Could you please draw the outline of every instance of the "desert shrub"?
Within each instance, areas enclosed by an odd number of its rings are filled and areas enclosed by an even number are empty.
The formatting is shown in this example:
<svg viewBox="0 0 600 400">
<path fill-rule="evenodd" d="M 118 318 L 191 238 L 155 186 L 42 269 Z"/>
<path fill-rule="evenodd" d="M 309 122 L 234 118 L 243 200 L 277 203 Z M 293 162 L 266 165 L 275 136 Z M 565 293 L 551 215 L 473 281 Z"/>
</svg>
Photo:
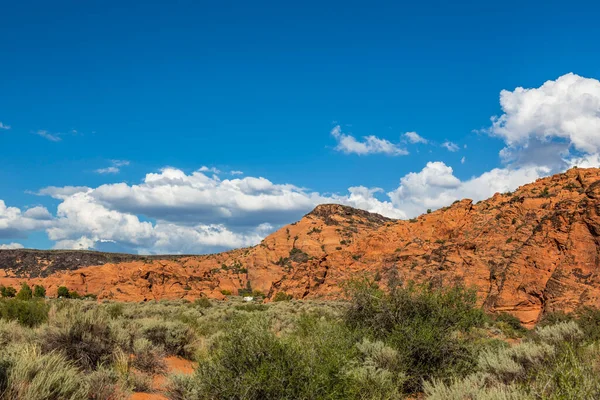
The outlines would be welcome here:
<svg viewBox="0 0 600 400">
<path fill-rule="evenodd" d="M 46 290 L 43 286 L 39 285 L 36 285 L 34 286 L 33 297 L 40 298 L 45 298 L 46 294 Z"/>
<path fill-rule="evenodd" d="M 407 375 L 404 389 L 410 392 L 420 391 L 423 380 L 466 374 L 474 370 L 476 362 L 475 357 L 468 342 L 455 333 L 459 331 L 466 331 L 473 327 L 482 325 L 485 320 L 482 310 L 476 307 L 476 298 L 475 293 L 458 286 L 443 290 L 434 290 L 429 287 L 419 287 L 412 285 L 405 287 L 393 287 L 389 294 L 380 290 L 371 281 L 353 282 L 349 289 L 351 301 L 345 316 L 345 320 L 348 326 L 387 343 L 398 351 L 398 357 Z"/>
<path fill-rule="evenodd" d="M 232 295 L 232 292 L 229 290 L 224 290 L 226 289 L 222 290 L 221 289 L 221 294 L 225 295 L 223 296 L 228 296 Z"/>
<path fill-rule="evenodd" d="M 106 310 L 108 314 L 111 318 L 115 318 L 115 319 L 123 315 L 124 309 L 124 307 L 122 303 L 111 303 L 106 306 Z"/>
<path fill-rule="evenodd" d="M 288 301 L 292 299 L 294 297 L 291 295 L 287 294 L 284 292 L 277 292 L 273 298 L 273 301 L 277 302 L 282 301 Z"/>
<path fill-rule="evenodd" d="M 76 366 L 65 358 L 61 353 L 53 352 L 43 355 L 36 346 L 25 346 L 12 355 L 8 372 L 5 391 L 2 395 L 3 399 L 76 400 L 87 399 L 88 389 L 85 381 Z"/>
<path fill-rule="evenodd" d="M 360 353 L 359 360 L 352 363 L 352 367 L 346 370 L 346 374 L 348 381 L 348 395 L 352 398 L 368 399 L 385 398 L 401 398 L 401 388 L 406 379 L 406 374 L 402 371 L 402 367 L 399 363 L 398 354 L 396 350 L 379 341 L 372 342 L 367 339 L 362 339 L 364 340 L 356 345 Z"/>
<path fill-rule="evenodd" d="M 48 311 L 49 307 L 42 301 L 29 301 L 14 299 L 6 299 L 0 301 L 0 318 L 2 319 L 19 321 L 20 324 L 30 327 L 34 327 L 39 325 L 48 320 Z"/>
<path fill-rule="evenodd" d="M 576 312 L 576 320 L 579 326 L 582 330 L 587 341 L 600 341 L 600 310 L 590 307 L 584 307 Z"/>
<path fill-rule="evenodd" d="M 266 311 L 269 307 L 263 304 L 254 304 L 250 303 L 250 304 L 235 305 L 234 308 L 237 310 L 249 312 L 262 311 Z"/>
<path fill-rule="evenodd" d="M 7 286 L 0 285 L 0 293 L 1 297 L 6 298 L 12 298 L 16 296 L 16 289 L 10 286 L 6 287 Z"/>
<path fill-rule="evenodd" d="M 33 293 L 30 287 L 27 283 L 22 283 L 21 288 L 17 294 L 15 299 L 22 300 L 31 300 L 33 296 Z"/>
<path fill-rule="evenodd" d="M 512 334 L 513 333 L 517 335 L 521 335 L 526 333 L 527 329 L 523 327 L 519 319 L 516 317 L 508 313 L 501 313 L 495 316 L 495 321 L 497 322 L 504 323 L 509 329 L 508 333 Z"/>
<path fill-rule="evenodd" d="M 142 338 L 140 339 L 136 339 L 133 344 L 133 353 L 134 357 L 132 363 L 134 367 L 144 372 L 157 373 L 163 373 L 166 369 L 166 364 L 163 359 L 164 354 L 162 350 L 153 345 L 149 340 Z"/>
<path fill-rule="evenodd" d="M 535 334 L 544 342 L 555 344 L 561 344 L 565 342 L 576 342 L 584 338 L 584 334 L 577 323 L 573 321 L 568 322 L 564 322 L 553 325 L 536 328 Z"/>
<path fill-rule="evenodd" d="M 352 353 L 352 346 L 342 325 L 314 319 L 305 319 L 300 323 L 298 331 L 286 338 L 279 338 L 270 330 L 267 319 L 263 317 L 255 317 L 242 321 L 238 321 L 238 327 L 227 332 L 218 339 L 215 349 L 208 359 L 201 360 L 194 376 L 191 380 L 180 378 L 175 380 L 175 387 L 171 389 L 171 398 L 186 399 L 212 399 L 216 398 L 245 399 L 290 399 L 294 398 L 311 399 L 341 397 L 345 392 L 346 378 L 342 371 L 347 362 L 346 357 Z"/>
<path fill-rule="evenodd" d="M 33 331 L 21 325 L 18 321 L 14 320 L 10 320 L 0 319 L 0 349 L 4 348 L 12 343 L 28 342 L 32 342 L 34 339 L 34 335 L 35 335 Z"/>
<path fill-rule="evenodd" d="M 134 392 L 152 392 L 152 378 L 148 375 L 143 373 L 133 372 L 129 375 L 128 382 Z"/>
<path fill-rule="evenodd" d="M 115 370 L 102 367 L 95 371 L 90 372 L 86 376 L 86 383 L 89 388 L 88 399 L 91 400 L 124 400 L 129 397 L 127 391 L 122 388 L 118 374 Z"/>
<path fill-rule="evenodd" d="M 189 326 L 181 322 L 177 321 L 145 320 L 141 327 L 141 332 L 142 336 L 150 341 L 153 345 L 162 347 L 167 354 L 182 356 L 186 358 L 190 358 L 194 351 L 194 342 L 196 338 L 194 333 Z"/>
<path fill-rule="evenodd" d="M 57 351 L 62 352 L 68 359 L 73 361 L 81 368 L 85 370 L 93 370 L 110 363 L 117 348 L 117 343 L 109 322 L 108 317 L 97 308 L 84 311 L 80 308 L 74 307 L 70 309 L 62 310 L 62 314 L 58 315 L 55 322 L 56 326 L 51 326 L 41 334 L 42 350 L 46 352 Z"/>
<path fill-rule="evenodd" d="M 487 400 L 532 400 L 533 398 L 516 386 L 502 385 L 492 385 L 493 377 L 485 374 L 474 374 L 462 379 L 456 379 L 446 382 L 440 380 L 424 383 L 424 392 L 428 400 L 464 400 L 468 399 Z"/>
<path fill-rule="evenodd" d="M 69 298 L 69 290 L 64 286 L 60 286 L 57 290 L 57 297 L 62 298 Z"/>
<path fill-rule="evenodd" d="M 209 299 L 205 297 L 200 297 L 194 301 L 194 305 L 197 307 L 205 309 L 210 308 L 213 306 L 210 300 L 211 299 Z"/>
</svg>

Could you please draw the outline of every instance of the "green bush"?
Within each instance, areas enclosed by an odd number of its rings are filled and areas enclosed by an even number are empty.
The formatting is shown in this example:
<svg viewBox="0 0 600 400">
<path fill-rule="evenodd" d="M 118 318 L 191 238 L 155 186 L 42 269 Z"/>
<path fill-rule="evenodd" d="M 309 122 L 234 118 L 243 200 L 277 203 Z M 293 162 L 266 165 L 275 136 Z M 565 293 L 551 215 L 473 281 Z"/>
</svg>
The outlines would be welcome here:
<svg viewBox="0 0 600 400">
<path fill-rule="evenodd" d="M 389 293 L 379 290 L 373 282 L 364 281 L 354 283 L 348 288 L 352 300 L 344 318 L 349 327 L 362 332 L 389 345 L 398 351 L 398 359 L 407 375 L 403 389 L 411 393 L 421 391 L 423 380 L 456 376 L 463 376 L 475 369 L 476 360 L 469 342 L 456 335 L 457 331 L 467 332 L 471 327 L 481 326 L 485 320 L 485 316 L 480 308 L 476 307 L 476 292 L 457 286 L 443 290 L 434 290 L 430 287 L 409 284 L 406 288 L 400 287 L 392 287 Z"/>
<path fill-rule="evenodd" d="M 27 283 L 22 283 L 20 291 L 17 293 L 16 298 L 19 300 L 31 300 L 33 296 L 33 293 L 31 289 Z"/>
<path fill-rule="evenodd" d="M 6 299 L 0 301 L 0 318 L 8 320 L 16 320 L 21 324 L 30 327 L 35 327 L 47 321 L 49 307 L 42 301 L 27 301 L 15 299 Z"/>
<path fill-rule="evenodd" d="M 202 298 L 199 298 L 194 301 L 194 305 L 197 307 L 205 309 L 210 308 L 213 306 L 210 300 L 211 299 L 209 299 L 205 297 L 200 297 Z"/>
<path fill-rule="evenodd" d="M 64 286 L 60 286 L 57 290 L 57 297 L 62 298 L 69 298 L 69 290 Z"/>
<path fill-rule="evenodd" d="M 218 339 L 215 350 L 208 359 L 201 360 L 193 378 L 189 379 L 177 379 L 171 390 L 171 398 L 188 399 L 211 399 L 220 398 L 257 400 L 262 399 L 299 399 L 344 398 L 348 379 L 343 371 L 347 364 L 346 357 L 353 352 L 349 333 L 339 324 L 309 320 L 304 321 L 299 329 L 292 337 L 285 339 L 278 338 L 270 331 L 267 319 L 253 318 L 239 323 L 238 328 L 231 330 Z"/>
<path fill-rule="evenodd" d="M 284 301 L 288 301 L 292 299 L 294 297 L 291 295 L 287 294 L 284 292 L 277 292 L 273 298 L 274 303 L 275 302 Z"/>
<path fill-rule="evenodd" d="M 16 288 L 15 290 L 12 286 L 6 287 L 2 285 L 0 285 L 0 293 L 1 297 L 6 298 L 12 298 L 16 296 Z"/>
<path fill-rule="evenodd" d="M 196 337 L 190 327 L 183 323 L 178 321 L 170 321 L 148 320 L 142 324 L 141 331 L 142 336 L 150 341 L 153 345 L 162 347 L 167 354 L 181 356 L 187 358 L 191 357 L 194 351 L 194 344 Z"/>
<path fill-rule="evenodd" d="M 46 290 L 43 286 L 39 285 L 35 285 L 34 287 L 33 296 L 37 298 L 45 298 L 46 294 Z"/>
<path fill-rule="evenodd" d="M 232 292 L 229 290 L 224 290 L 226 289 L 222 290 L 221 289 L 221 294 L 225 295 L 223 296 L 228 296 L 232 295 Z"/>
</svg>

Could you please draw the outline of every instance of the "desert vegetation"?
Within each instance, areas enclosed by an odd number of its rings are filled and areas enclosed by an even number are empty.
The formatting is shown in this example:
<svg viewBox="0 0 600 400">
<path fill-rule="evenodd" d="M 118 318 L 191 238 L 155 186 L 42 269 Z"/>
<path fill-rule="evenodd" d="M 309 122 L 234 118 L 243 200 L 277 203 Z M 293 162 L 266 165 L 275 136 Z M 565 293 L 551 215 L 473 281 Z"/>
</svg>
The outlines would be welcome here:
<svg viewBox="0 0 600 400">
<path fill-rule="evenodd" d="M 524 330 L 517 319 L 507 314 L 487 315 L 477 306 L 474 292 L 460 286 L 438 289 L 393 281 L 387 283 L 389 290 L 382 291 L 375 280 L 364 279 L 347 284 L 348 301 L 296 301 L 284 292 L 277 293 L 273 302 L 244 301 L 235 295 L 222 302 L 200 298 L 195 301 L 165 301 L 137 303 L 96 302 L 92 297 L 73 296 L 66 287 L 61 298 L 47 299 L 43 288 L 23 286 L 0 299 L 0 399 L 127 399 L 135 392 L 154 392 L 170 399 L 387 399 L 410 398 L 451 399 L 572 399 L 600 397 L 600 312 L 589 307 L 572 314 L 548 313 L 533 331 Z M 168 368 L 167 361 L 171 358 L 193 361 L 194 373 L 180 374 Z"/>
</svg>

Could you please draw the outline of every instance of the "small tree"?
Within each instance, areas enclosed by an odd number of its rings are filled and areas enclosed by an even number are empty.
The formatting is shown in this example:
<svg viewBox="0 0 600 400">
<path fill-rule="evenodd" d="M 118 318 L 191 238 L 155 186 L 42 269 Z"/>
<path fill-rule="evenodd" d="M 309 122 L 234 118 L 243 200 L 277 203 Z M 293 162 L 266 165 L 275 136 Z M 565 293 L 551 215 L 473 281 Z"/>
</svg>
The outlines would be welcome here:
<svg viewBox="0 0 600 400">
<path fill-rule="evenodd" d="M 35 285 L 34 289 L 33 296 L 37 298 L 44 298 L 46 295 L 46 290 L 43 286 L 39 285 Z"/>
<path fill-rule="evenodd" d="M 2 297 L 10 298 L 14 298 L 15 297 L 17 292 L 16 289 L 10 286 L 8 287 L 4 287 L 2 293 Z"/>
<path fill-rule="evenodd" d="M 57 291 L 57 295 L 60 299 L 60 297 L 65 298 L 69 298 L 69 290 L 64 286 L 60 286 Z"/>
<path fill-rule="evenodd" d="M 22 282 L 21 288 L 17 295 L 16 296 L 17 299 L 22 300 L 31 300 L 33 296 L 32 290 L 28 284 L 24 282 L 23 284 Z"/>
</svg>

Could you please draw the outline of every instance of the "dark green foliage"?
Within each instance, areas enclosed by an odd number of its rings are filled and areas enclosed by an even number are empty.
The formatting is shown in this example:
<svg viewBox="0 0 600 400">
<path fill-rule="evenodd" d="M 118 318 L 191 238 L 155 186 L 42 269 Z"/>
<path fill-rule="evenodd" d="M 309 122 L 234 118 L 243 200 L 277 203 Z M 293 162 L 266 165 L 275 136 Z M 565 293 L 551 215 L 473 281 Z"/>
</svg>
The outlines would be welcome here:
<svg viewBox="0 0 600 400">
<path fill-rule="evenodd" d="M 8 299 L 0 301 L 0 318 L 10 320 L 16 320 L 21 324 L 26 326 L 33 327 L 37 326 L 46 321 L 48 317 L 48 311 L 49 307 L 42 301 L 30 301 L 15 299 Z"/>
<path fill-rule="evenodd" d="M 458 286 L 443 290 L 434 290 L 430 287 L 409 285 L 405 288 L 395 286 L 389 294 L 379 290 L 375 284 L 370 282 L 358 282 L 349 287 L 353 299 L 345 317 L 347 325 L 368 335 L 389 344 L 398 351 L 398 360 L 403 366 L 409 377 L 405 384 L 405 390 L 412 392 L 420 391 L 423 380 L 448 377 L 455 375 L 464 375 L 475 367 L 475 359 L 467 342 L 460 339 L 454 332 L 459 331 L 467 331 L 473 327 L 482 325 L 485 320 L 485 316 L 482 310 L 476 307 L 476 293 Z"/>
<path fill-rule="evenodd" d="M 232 292 L 229 290 L 221 290 L 221 294 L 225 295 L 223 296 L 228 296 L 232 295 Z"/>
<path fill-rule="evenodd" d="M 15 290 L 12 286 L 6 287 L 2 285 L 0 285 L 0 293 L 1 297 L 6 298 L 14 298 L 16 295 L 16 288 Z"/>
<path fill-rule="evenodd" d="M 199 298 L 194 301 L 194 305 L 197 307 L 205 309 L 210 308 L 213 306 L 211 302 L 208 298 L 204 297 L 200 297 L 202 298 Z"/>
<path fill-rule="evenodd" d="M 46 294 L 46 290 L 43 286 L 39 285 L 35 285 L 34 287 L 33 296 L 37 298 L 45 298 Z"/>
<path fill-rule="evenodd" d="M 79 292 L 73 291 L 69 291 L 68 296 L 69 298 L 74 299 L 79 299 L 82 297 L 77 293 Z"/>
<path fill-rule="evenodd" d="M 241 323 L 239 327 L 228 332 L 218 340 L 217 347 L 209 359 L 201 360 L 194 377 L 187 381 L 181 381 L 178 387 L 178 399 L 245 399 L 249 400 L 270 399 L 324 399 L 347 398 L 344 393 L 348 390 L 347 379 L 344 370 L 347 358 L 354 352 L 353 347 L 352 335 L 339 324 L 318 321 L 314 318 L 307 318 L 300 325 L 296 332 L 286 339 L 279 338 L 270 331 L 267 319 L 255 318 Z"/>
<path fill-rule="evenodd" d="M 69 291 L 66 287 L 62 286 L 60 286 L 57 290 L 57 296 L 60 297 L 65 298 L 69 298 Z"/>
<path fill-rule="evenodd" d="M 506 324 L 506 326 L 513 332 L 508 333 L 514 333 L 518 335 L 526 334 L 527 329 L 523 327 L 519 319 L 511 314 L 505 313 L 501 313 L 495 316 L 495 321 Z M 510 335 L 513 336 L 515 335 Z"/>
<path fill-rule="evenodd" d="M 280 301 L 288 301 L 292 299 L 294 297 L 291 295 L 287 294 L 284 292 L 277 292 L 273 298 L 273 301 L 277 302 Z"/>
<path fill-rule="evenodd" d="M 33 296 L 33 293 L 30 287 L 27 283 L 22 283 L 20 291 L 16 294 L 16 299 L 21 300 L 31 300 Z"/>
<path fill-rule="evenodd" d="M 294 262 L 301 263 L 306 262 L 308 261 L 310 257 L 303 251 L 295 247 L 290 250 L 289 255 L 289 259 Z"/>
</svg>

